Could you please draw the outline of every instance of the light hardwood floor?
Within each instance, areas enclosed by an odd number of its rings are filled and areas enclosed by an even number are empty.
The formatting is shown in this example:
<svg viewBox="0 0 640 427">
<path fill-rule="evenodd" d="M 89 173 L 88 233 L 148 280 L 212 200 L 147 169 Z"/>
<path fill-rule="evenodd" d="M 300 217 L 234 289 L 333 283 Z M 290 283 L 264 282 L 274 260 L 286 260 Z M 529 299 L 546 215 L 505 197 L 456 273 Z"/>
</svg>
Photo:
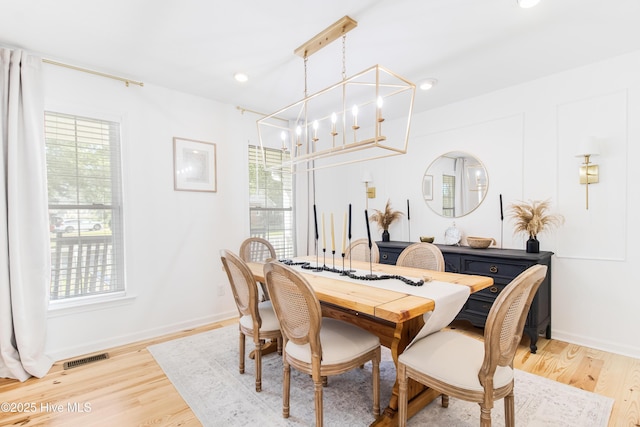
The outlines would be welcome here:
<svg viewBox="0 0 640 427">
<path fill-rule="evenodd" d="M 69 426 L 199 426 L 199 422 L 147 350 L 149 345 L 237 323 L 235 319 L 108 350 L 109 359 L 63 371 L 63 361 L 57 362 L 46 377 L 39 379 L 32 378 L 23 383 L 14 380 L 0 379 L 0 402 L 9 402 L 17 412 L 0 411 L 0 426 L 25 426 L 40 425 Z M 615 402 L 609 427 L 640 427 L 640 360 L 613 354 L 555 340 L 539 339 L 537 355 L 528 352 L 528 338 L 524 338 L 515 359 L 515 367 L 522 370 L 613 398 Z M 479 337 L 482 331 L 463 322 L 452 325 L 457 329 Z"/>
</svg>

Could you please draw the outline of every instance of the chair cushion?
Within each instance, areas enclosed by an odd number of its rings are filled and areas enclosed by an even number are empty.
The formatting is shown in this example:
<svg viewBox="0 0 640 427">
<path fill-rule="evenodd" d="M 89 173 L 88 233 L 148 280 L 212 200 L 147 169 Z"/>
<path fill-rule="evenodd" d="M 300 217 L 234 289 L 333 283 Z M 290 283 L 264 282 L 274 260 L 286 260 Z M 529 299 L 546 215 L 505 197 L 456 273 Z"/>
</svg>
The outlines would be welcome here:
<svg viewBox="0 0 640 427">
<path fill-rule="evenodd" d="M 327 318 L 323 318 L 320 333 L 320 337 L 322 348 L 322 365 L 329 365 L 347 362 L 374 349 L 381 344 L 378 337 L 360 328 L 345 322 L 335 319 Z M 287 354 L 298 360 L 311 364 L 311 353 L 309 344 L 301 345 L 288 341 L 285 349 Z"/>
<path fill-rule="evenodd" d="M 484 355 L 484 342 L 457 332 L 449 331 L 440 331 L 432 334 L 418 341 L 399 356 L 398 361 L 433 378 L 460 388 L 476 391 L 484 391 L 477 376 L 482 366 Z M 509 383 L 513 378 L 513 369 L 508 366 L 504 367 L 498 366 L 494 376 L 494 388 L 499 388 Z"/>
<path fill-rule="evenodd" d="M 261 331 L 272 331 L 279 330 L 280 326 L 274 311 L 271 301 L 267 300 L 262 302 L 258 304 L 258 309 L 262 322 Z M 253 330 L 253 322 L 251 316 L 247 316 L 240 317 L 240 324 L 245 328 Z"/>
</svg>

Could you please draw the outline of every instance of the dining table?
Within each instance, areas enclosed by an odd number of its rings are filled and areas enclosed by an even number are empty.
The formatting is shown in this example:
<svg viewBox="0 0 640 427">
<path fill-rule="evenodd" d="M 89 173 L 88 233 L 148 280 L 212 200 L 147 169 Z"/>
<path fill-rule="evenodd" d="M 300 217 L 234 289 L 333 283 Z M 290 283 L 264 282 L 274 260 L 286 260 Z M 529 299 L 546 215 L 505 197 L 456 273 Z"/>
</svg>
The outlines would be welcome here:
<svg viewBox="0 0 640 427">
<path fill-rule="evenodd" d="M 373 282 L 368 280 L 347 280 L 339 274 L 327 274 L 326 270 L 338 271 L 342 268 L 341 264 L 320 272 L 310 268 L 301 271 L 313 289 L 321 304 L 323 316 L 339 319 L 358 326 L 378 336 L 382 345 L 389 348 L 397 371 L 398 357 L 418 334 L 425 324 L 424 318 L 427 313 L 434 311 L 437 302 L 433 299 L 414 294 L 409 287 L 406 291 L 393 290 L 372 286 Z M 432 283 L 450 283 L 469 287 L 470 294 L 494 285 L 491 277 L 436 271 L 418 268 L 351 260 L 348 267 L 360 272 L 368 272 L 367 276 L 379 276 L 383 275 L 421 280 L 426 291 Z M 410 379 L 408 390 L 409 400 L 407 416 L 411 417 L 440 395 L 440 393 Z M 396 377 L 390 400 L 385 409 L 371 426 L 388 426 L 397 425 L 398 395 L 398 381 Z M 256 281 L 265 283 L 263 262 L 247 262 Z M 305 263 L 321 265 L 315 256 L 296 258 L 296 264 Z"/>
</svg>

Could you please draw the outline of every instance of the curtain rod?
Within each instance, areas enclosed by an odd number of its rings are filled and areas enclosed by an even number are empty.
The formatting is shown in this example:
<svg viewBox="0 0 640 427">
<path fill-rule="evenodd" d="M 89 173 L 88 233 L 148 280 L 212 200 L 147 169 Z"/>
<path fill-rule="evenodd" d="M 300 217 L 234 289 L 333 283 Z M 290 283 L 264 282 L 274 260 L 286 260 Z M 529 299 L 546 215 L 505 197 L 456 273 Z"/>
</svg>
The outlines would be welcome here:
<svg viewBox="0 0 640 427">
<path fill-rule="evenodd" d="M 265 117 L 269 115 L 268 114 L 245 108 L 240 106 L 236 106 L 237 111 L 238 109 L 243 115 L 246 111 L 247 112 Z M 275 119 L 280 120 L 288 123 L 289 121 L 286 119 L 275 116 L 271 118 Z"/>
<path fill-rule="evenodd" d="M 127 87 L 131 84 L 137 85 L 143 87 L 145 83 L 139 82 L 134 80 L 112 75 L 96 71 L 75 66 L 63 63 L 48 59 L 43 58 L 42 62 L 66 68 L 87 73 L 96 75 L 120 81 L 124 82 Z"/>
</svg>

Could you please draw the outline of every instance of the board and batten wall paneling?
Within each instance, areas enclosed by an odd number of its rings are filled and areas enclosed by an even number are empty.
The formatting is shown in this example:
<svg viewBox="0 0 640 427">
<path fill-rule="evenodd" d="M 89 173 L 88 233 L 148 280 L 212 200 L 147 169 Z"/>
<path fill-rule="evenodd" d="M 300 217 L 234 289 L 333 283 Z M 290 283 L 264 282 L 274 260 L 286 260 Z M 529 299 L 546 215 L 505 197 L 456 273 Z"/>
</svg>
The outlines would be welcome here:
<svg viewBox="0 0 640 427">
<path fill-rule="evenodd" d="M 556 253 L 557 257 L 622 261 L 626 259 L 627 195 L 627 123 L 628 94 L 626 90 L 611 93 L 563 104 L 557 106 L 558 152 L 558 208 L 565 218 L 565 224 L 558 229 L 558 240 Z M 586 191 L 585 184 L 579 184 L 579 167 L 584 163 L 584 156 L 577 157 L 582 142 L 589 138 L 596 138 L 599 147 L 600 155 L 591 157 L 591 161 L 599 165 L 599 183 L 589 185 L 589 205 L 586 209 Z"/>
</svg>

